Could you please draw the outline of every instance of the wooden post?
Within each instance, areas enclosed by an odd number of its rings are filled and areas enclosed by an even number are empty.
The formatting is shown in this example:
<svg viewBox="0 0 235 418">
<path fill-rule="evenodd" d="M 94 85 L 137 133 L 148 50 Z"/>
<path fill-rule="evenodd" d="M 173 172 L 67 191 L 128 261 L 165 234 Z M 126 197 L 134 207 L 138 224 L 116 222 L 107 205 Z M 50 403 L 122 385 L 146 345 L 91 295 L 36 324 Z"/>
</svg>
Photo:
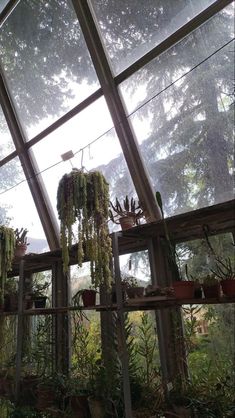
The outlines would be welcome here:
<svg viewBox="0 0 235 418">
<path fill-rule="evenodd" d="M 175 379 L 181 379 L 182 381 L 188 378 L 188 372 L 185 346 L 184 339 L 183 325 L 181 311 L 181 307 L 171 307 L 156 311 L 156 317 L 158 333 L 159 347 L 162 372 L 163 383 L 166 395 L 167 395 L 172 386 Z M 171 282 L 171 273 L 165 256 L 163 250 L 160 237 L 149 239 L 149 258 L 151 271 L 152 283 L 163 287 L 170 286 Z"/>
<path fill-rule="evenodd" d="M 17 334 L 16 357 L 16 361 L 15 394 L 15 398 L 16 404 L 19 400 L 20 390 L 20 377 L 21 373 L 22 355 L 23 333 L 23 303 L 24 281 L 24 261 L 22 258 L 20 261 L 19 271 L 19 275 L 18 298 L 18 313 Z"/>
<path fill-rule="evenodd" d="M 120 233 L 117 232 L 112 234 L 112 240 L 114 261 L 115 281 L 116 285 L 117 303 L 117 324 L 119 340 L 119 347 L 120 349 L 119 354 L 122 365 L 123 382 L 123 386 L 125 407 L 125 418 L 133 418 L 132 412 L 131 395 L 130 386 L 129 371 L 128 354 L 126 340 L 124 320 L 124 314 L 122 294 L 121 283 L 121 277 L 119 259 L 119 254 L 118 237 Z"/>
<path fill-rule="evenodd" d="M 71 337 L 69 315 L 69 313 L 56 313 L 53 317 L 53 327 L 54 339 L 55 343 L 53 356 L 54 362 L 54 367 L 55 371 L 60 372 L 64 374 L 68 374 L 70 367 Z M 53 307 L 66 307 L 68 304 L 68 300 L 69 292 L 68 285 L 69 275 L 63 273 L 63 268 L 62 263 L 59 261 L 53 264 L 52 271 L 53 294 L 52 297 L 53 303 Z"/>
</svg>

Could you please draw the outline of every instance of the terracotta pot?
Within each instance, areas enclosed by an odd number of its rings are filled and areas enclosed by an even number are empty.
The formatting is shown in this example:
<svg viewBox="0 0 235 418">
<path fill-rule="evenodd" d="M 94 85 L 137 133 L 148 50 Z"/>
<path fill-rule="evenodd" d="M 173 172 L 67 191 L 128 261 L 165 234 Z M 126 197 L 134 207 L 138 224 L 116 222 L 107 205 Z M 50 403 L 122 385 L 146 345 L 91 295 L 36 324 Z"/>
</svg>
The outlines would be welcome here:
<svg viewBox="0 0 235 418">
<path fill-rule="evenodd" d="M 174 283 L 173 281 L 174 294 L 177 300 L 178 299 L 192 299 L 194 298 L 195 284 L 193 281 L 175 281 Z"/>
<path fill-rule="evenodd" d="M 138 286 L 136 287 L 128 287 L 126 288 L 126 292 L 129 298 L 142 298 L 144 295 L 144 287 Z"/>
<path fill-rule="evenodd" d="M 27 249 L 27 245 L 25 244 L 17 244 L 15 249 L 15 253 L 14 253 L 16 258 L 18 258 L 23 257 L 26 253 Z"/>
<path fill-rule="evenodd" d="M 220 296 L 220 283 L 210 286 L 207 286 L 203 284 L 203 290 L 205 298 L 219 298 Z"/>
<path fill-rule="evenodd" d="M 225 279 L 227 280 L 222 280 L 221 283 L 223 294 L 226 296 L 231 297 L 235 296 L 235 279 Z"/>
<path fill-rule="evenodd" d="M 91 289 L 85 289 L 81 291 L 81 295 L 84 307 L 86 307 L 95 306 L 96 302 L 96 291 Z"/>
<path fill-rule="evenodd" d="M 190 418 L 192 416 L 191 413 L 191 409 L 187 408 L 183 406 L 178 406 L 174 405 L 173 408 L 175 413 L 181 418 Z"/>
<path fill-rule="evenodd" d="M 54 389 L 48 388 L 49 387 L 39 385 L 37 389 L 37 400 L 36 407 L 38 410 L 45 411 L 46 408 L 48 408 L 52 407 L 55 403 L 55 394 L 53 390 Z"/>
<path fill-rule="evenodd" d="M 135 222 L 134 217 L 128 216 L 124 217 L 119 218 L 119 220 L 122 230 L 126 230 L 131 228 L 135 226 Z"/>
<path fill-rule="evenodd" d="M 88 400 L 90 412 L 92 418 L 104 418 L 105 416 L 105 411 L 104 406 L 101 400 L 100 399 L 90 398 L 89 396 Z"/>
<path fill-rule="evenodd" d="M 70 404 L 71 410 L 74 414 L 73 416 L 77 418 L 90 418 L 89 408 L 87 396 L 83 395 L 74 395 L 70 397 Z"/>
</svg>

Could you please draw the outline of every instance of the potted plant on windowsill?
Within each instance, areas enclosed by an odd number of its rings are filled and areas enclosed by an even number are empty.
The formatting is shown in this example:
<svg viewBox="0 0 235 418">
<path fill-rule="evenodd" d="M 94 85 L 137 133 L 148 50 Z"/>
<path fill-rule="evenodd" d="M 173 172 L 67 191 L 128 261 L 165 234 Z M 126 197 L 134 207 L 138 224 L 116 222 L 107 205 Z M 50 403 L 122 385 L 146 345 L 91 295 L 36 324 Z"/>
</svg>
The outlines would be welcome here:
<svg viewBox="0 0 235 418">
<path fill-rule="evenodd" d="M 165 247 L 168 261 L 169 262 L 169 266 L 172 272 L 173 278 L 172 287 L 173 285 L 175 297 L 178 299 L 190 299 L 194 298 L 195 285 L 194 281 L 190 280 L 183 280 L 181 272 L 176 261 L 177 255 L 174 247 L 171 242 L 167 226 L 164 215 L 163 206 L 161 195 L 158 190 L 156 193 L 156 199 L 162 215 L 163 226 L 165 235 L 166 245 Z"/>
<path fill-rule="evenodd" d="M 231 259 L 230 257 L 224 257 L 217 254 L 213 247 L 211 243 L 208 235 L 208 231 L 206 226 L 204 226 L 203 231 L 204 231 L 205 239 L 209 249 L 210 253 L 214 260 L 214 265 L 215 267 L 210 269 L 210 270 L 215 278 L 220 281 L 222 289 L 224 295 L 232 297 L 235 296 L 235 258 Z M 234 247 L 234 244 L 231 245 Z M 233 254 L 234 257 L 234 251 Z"/>
<path fill-rule="evenodd" d="M 109 214 L 111 221 L 117 224 L 121 225 L 122 230 L 126 230 L 140 224 L 140 219 L 144 217 L 144 212 L 141 206 L 139 201 L 138 204 L 132 196 L 131 200 L 127 195 L 121 204 L 117 198 L 114 205 L 111 201 L 110 206 Z"/>
<path fill-rule="evenodd" d="M 137 278 L 136 278 L 133 276 L 126 276 L 122 281 L 125 287 L 125 290 L 129 299 L 138 298 L 142 298 L 144 295 L 144 288 L 143 286 L 139 286 L 138 283 Z"/>
<path fill-rule="evenodd" d="M 14 230 L 15 236 L 15 240 L 16 244 L 15 249 L 15 257 L 18 258 L 22 257 L 26 254 L 27 248 L 27 247 L 29 244 L 27 241 L 27 236 L 28 230 L 24 228 L 18 229 L 18 228 Z"/>
<path fill-rule="evenodd" d="M 44 309 L 46 306 L 46 302 L 48 298 L 45 293 L 46 291 L 49 287 L 49 282 L 42 283 L 38 283 L 36 279 L 32 284 L 32 288 L 30 293 L 33 301 L 34 303 L 34 307 L 37 309 Z"/>
<path fill-rule="evenodd" d="M 232 262 L 230 258 L 230 257 L 223 259 L 217 256 L 216 261 L 216 266 L 214 271 L 212 272 L 222 281 L 220 281 L 222 289 L 224 295 L 230 297 L 234 297 L 235 295 L 235 276 L 234 261 Z"/>
<path fill-rule="evenodd" d="M 94 289 L 93 289 L 91 285 L 90 289 L 84 289 L 78 290 L 72 299 L 75 306 L 80 306 L 80 298 L 82 299 L 83 305 L 84 307 L 88 307 L 95 306 L 96 304 L 96 297 L 97 291 Z"/>
<path fill-rule="evenodd" d="M 108 184 L 103 176 L 100 172 L 96 171 L 86 173 L 81 170 L 73 169 L 71 173 L 64 175 L 60 181 L 57 193 L 57 208 L 60 221 L 60 226 L 63 266 L 65 274 L 68 270 L 69 262 L 69 251 L 73 243 L 78 243 L 77 257 L 78 265 L 81 267 L 85 257 L 90 261 L 90 271 L 92 284 L 96 289 L 101 283 L 109 287 L 111 280 L 110 264 L 112 259 L 112 254 L 111 241 L 109 235 L 108 224 L 109 191 Z"/>
<path fill-rule="evenodd" d="M 200 279 L 202 281 L 202 285 L 205 298 L 219 298 L 220 296 L 220 281 L 216 278 L 215 274 L 209 274 L 204 277 Z"/>
</svg>

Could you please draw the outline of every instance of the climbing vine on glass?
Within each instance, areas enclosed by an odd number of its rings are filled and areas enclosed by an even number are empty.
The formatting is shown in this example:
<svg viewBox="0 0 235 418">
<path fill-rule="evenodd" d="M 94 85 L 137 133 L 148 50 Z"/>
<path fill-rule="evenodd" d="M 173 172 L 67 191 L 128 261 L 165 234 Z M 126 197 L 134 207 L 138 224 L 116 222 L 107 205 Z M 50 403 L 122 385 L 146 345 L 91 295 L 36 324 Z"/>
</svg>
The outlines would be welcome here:
<svg viewBox="0 0 235 418">
<path fill-rule="evenodd" d="M 111 280 L 110 263 L 112 255 L 111 242 L 109 235 L 108 225 L 109 189 L 108 184 L 103 176 L 100 172 L 96 171 L 86 173 L 81 170 L 73 169 L 72 172 L 63 176 L 59 183 L 57 194 L 57 208 L 60 221 L 60 228 L 62 253 L 64 273 L 68 271 L 69 259 L 69 249 L 73 243 L 78 242 L 78 247 L 77 260 L 80 267 L 85 259 L 90 261 L 91 279 L 94 287 L 98 287 L 101 283 L 109 284 Z"/>
</svg>

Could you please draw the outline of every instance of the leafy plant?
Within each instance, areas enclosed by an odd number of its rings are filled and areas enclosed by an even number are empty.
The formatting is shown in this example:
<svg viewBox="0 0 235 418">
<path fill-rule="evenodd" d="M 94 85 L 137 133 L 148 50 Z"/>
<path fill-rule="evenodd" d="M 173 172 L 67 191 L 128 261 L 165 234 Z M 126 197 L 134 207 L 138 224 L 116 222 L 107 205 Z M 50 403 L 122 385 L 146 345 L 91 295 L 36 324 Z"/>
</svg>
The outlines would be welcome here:
<svg viewBox="0 0 235 418">
<path fill-rule="evenodd" d="M 85 256 L 90 262 L 90 268 L 92 284 L 97 287 L 102 283 L 109 285 L 111 279 L 110 264 L 112 256 L 111 243 L 107 224 L 108 218 L 109 192 L 108 184 L 102 174 L 97 171 L 85 173 L 81 170 L 74 169 L 72 172 L 63 176 L 59 183 L 57 194 L 57 208 L 60 221 L 60 225 L 63 265 L 64 272 L 68 272 L 69 258 L 69 250 L 73 242 L 78 242 L 78 247 L 77 258 L 78 264 L 81 268 Z M 75 236 L 73 228 L 77 223 L 77 231 Z"/>
</svg>

